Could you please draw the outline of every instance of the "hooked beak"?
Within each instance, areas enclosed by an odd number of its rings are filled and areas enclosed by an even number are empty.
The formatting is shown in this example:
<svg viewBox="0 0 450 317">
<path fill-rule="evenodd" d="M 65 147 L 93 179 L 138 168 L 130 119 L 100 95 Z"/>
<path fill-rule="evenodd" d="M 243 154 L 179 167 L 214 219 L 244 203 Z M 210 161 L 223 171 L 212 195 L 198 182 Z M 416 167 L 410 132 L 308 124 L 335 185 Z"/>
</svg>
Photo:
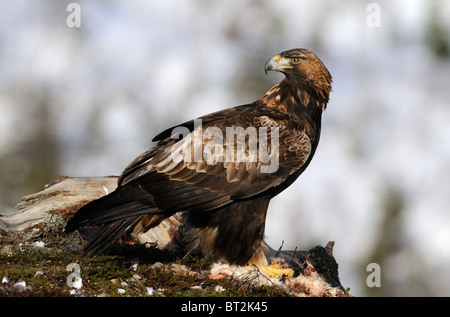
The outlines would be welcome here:
<svg viewBox="0 0 450 317">
<path fill-rule="evenodd" d="M 267 76 L 267 72 L 270 71 L 276 71 L 280 69 L 279 59 L 280 59 L 279 55 L 277 55 L 266 62 L 265 67 L 265 73 Z"/>
<path fill-rule="evenodd" d="M 293 68 L 288 59 L 284 57 L 280 57 L 280 55 L 277 55 L 269 60 L 265 65 L 265 73 L 267 74 L 268 71 L 279 71 L 285 73 L 286 69 L 290 69 Z"/>
</svg>

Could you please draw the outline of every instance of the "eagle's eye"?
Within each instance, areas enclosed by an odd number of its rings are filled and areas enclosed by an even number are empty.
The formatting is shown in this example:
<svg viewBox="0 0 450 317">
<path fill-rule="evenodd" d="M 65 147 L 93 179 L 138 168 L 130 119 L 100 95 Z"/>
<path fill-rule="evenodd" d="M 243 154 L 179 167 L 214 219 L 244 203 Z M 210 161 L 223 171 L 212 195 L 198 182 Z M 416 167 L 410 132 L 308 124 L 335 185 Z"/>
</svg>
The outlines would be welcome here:
<svg viewBox="0 0 450 317">
<path fill-rule="evenodd" d="M 293 64 L 298 64 L 300 62 L 300 58 L 298 57 L 292 57 L 290 61 L 292 65 Z"/>
</svg>

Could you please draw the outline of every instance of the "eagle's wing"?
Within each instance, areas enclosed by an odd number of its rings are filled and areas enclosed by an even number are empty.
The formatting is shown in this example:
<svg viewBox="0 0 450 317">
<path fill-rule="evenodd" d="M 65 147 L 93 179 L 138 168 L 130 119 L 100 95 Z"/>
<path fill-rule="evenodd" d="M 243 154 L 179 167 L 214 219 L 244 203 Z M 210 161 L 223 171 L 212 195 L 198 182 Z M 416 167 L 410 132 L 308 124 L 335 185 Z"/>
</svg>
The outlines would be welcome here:
<svg viewBox="0 0 450 317">
<path fill-rule="evenodd" d="M 291 175 L 304 165 L 311 154 L 311 140 L 303 130 L 294 124 L 291 117 L 274 109 L 251 106 L 243 106 L 220 111 L 200 118 L 196 122 L 190 121 L 178 127 L 178 132 L 185 132 L 184 139 L 171 138 L 171 128 L 160 134 L 158 145 L 144 153 L 128 166 L 119 179 L 119 186 L 136 185 L 153 197 L 153 202 L 159 210 L 165 211 L 198 210 L 206 211 L 214 209 L 236 200 L 249 198 L 281 184 Z"/>
</svg>

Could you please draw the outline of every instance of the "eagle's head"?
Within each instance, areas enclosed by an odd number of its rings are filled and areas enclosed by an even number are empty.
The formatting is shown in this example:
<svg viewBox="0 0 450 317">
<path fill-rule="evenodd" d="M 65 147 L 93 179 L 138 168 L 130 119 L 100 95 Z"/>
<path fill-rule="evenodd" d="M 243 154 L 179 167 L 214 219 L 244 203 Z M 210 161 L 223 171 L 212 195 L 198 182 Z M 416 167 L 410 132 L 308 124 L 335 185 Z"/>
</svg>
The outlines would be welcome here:
<svg viewBox="0 0 450 317">
<path fill-rule="evenodd" d="M 332 89 L 332 78 L 330 73 L 318 57 L 312 52 L 306 49 L 297 48 L 285 51 L 271 58 L 265 65 L 265 72 L 272 71 L 278 71 L 285 74 L 287 81 L 302 90 L 306 91 L 315 97 L 323 101 L 327 102 L 329 98 L 329 94 Z"/>
</svg>

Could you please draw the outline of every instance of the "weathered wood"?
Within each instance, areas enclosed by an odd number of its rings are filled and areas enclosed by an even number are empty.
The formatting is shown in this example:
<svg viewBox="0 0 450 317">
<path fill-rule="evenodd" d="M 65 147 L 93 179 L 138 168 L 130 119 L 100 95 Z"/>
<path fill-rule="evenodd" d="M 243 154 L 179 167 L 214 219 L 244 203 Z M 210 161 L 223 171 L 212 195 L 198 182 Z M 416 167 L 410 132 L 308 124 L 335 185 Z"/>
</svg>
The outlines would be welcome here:
<svg viewBox="0 0 450 317">
<path fill-rule="evenodd" d="M 83 205 L 112 191 L 117 187 L 117 177 L 94 177 L 80 178 L 62 177 L 45 186 L 43 191 L 23 197 L 21 202 L 16 206 L 17 212 L 12 214 L 0 215 L 0 230 L 16 238 L 27 240 L 41 235 L 45 232 L 53 232 L 56 230 L 61 230 L 66 221 Z"/>
<path fill-rule="evenodd" d="M 13 214 L 0 215 L 0 234 L 19 241 L 29 240 L 43 235 L 62 235 L 66 223 L 80 207 L 91 201 L 99 198 L 113 191 L 117 185 L 117 176 L 108 177 L 62 177 L 47 185 L 40 192 L 23 197 L 22 201 L 17 206 L 17 212 Z M 330 286 L 342 288 L 338 275 L 338 266 L 332 254 L 333 242 L 329 242 L 326 247 L 317 246 L 307 251 L 274 249 L 267 245 L 266 255 L 269 261 L 274 258 L 281 259 L 290 267 L 298 272 L 302 272 L 307 269 L 309 264 Z M 149 243 L 162 250 L 182 249 L 186 247 L 183 238 L 183 232 L 187 229 L 180 221 L 183 213 L 178 213 L 164 221 L 159 225 L 146 232 L 133 237 L 138 243 L 144 244 Z"/>
</svg>

